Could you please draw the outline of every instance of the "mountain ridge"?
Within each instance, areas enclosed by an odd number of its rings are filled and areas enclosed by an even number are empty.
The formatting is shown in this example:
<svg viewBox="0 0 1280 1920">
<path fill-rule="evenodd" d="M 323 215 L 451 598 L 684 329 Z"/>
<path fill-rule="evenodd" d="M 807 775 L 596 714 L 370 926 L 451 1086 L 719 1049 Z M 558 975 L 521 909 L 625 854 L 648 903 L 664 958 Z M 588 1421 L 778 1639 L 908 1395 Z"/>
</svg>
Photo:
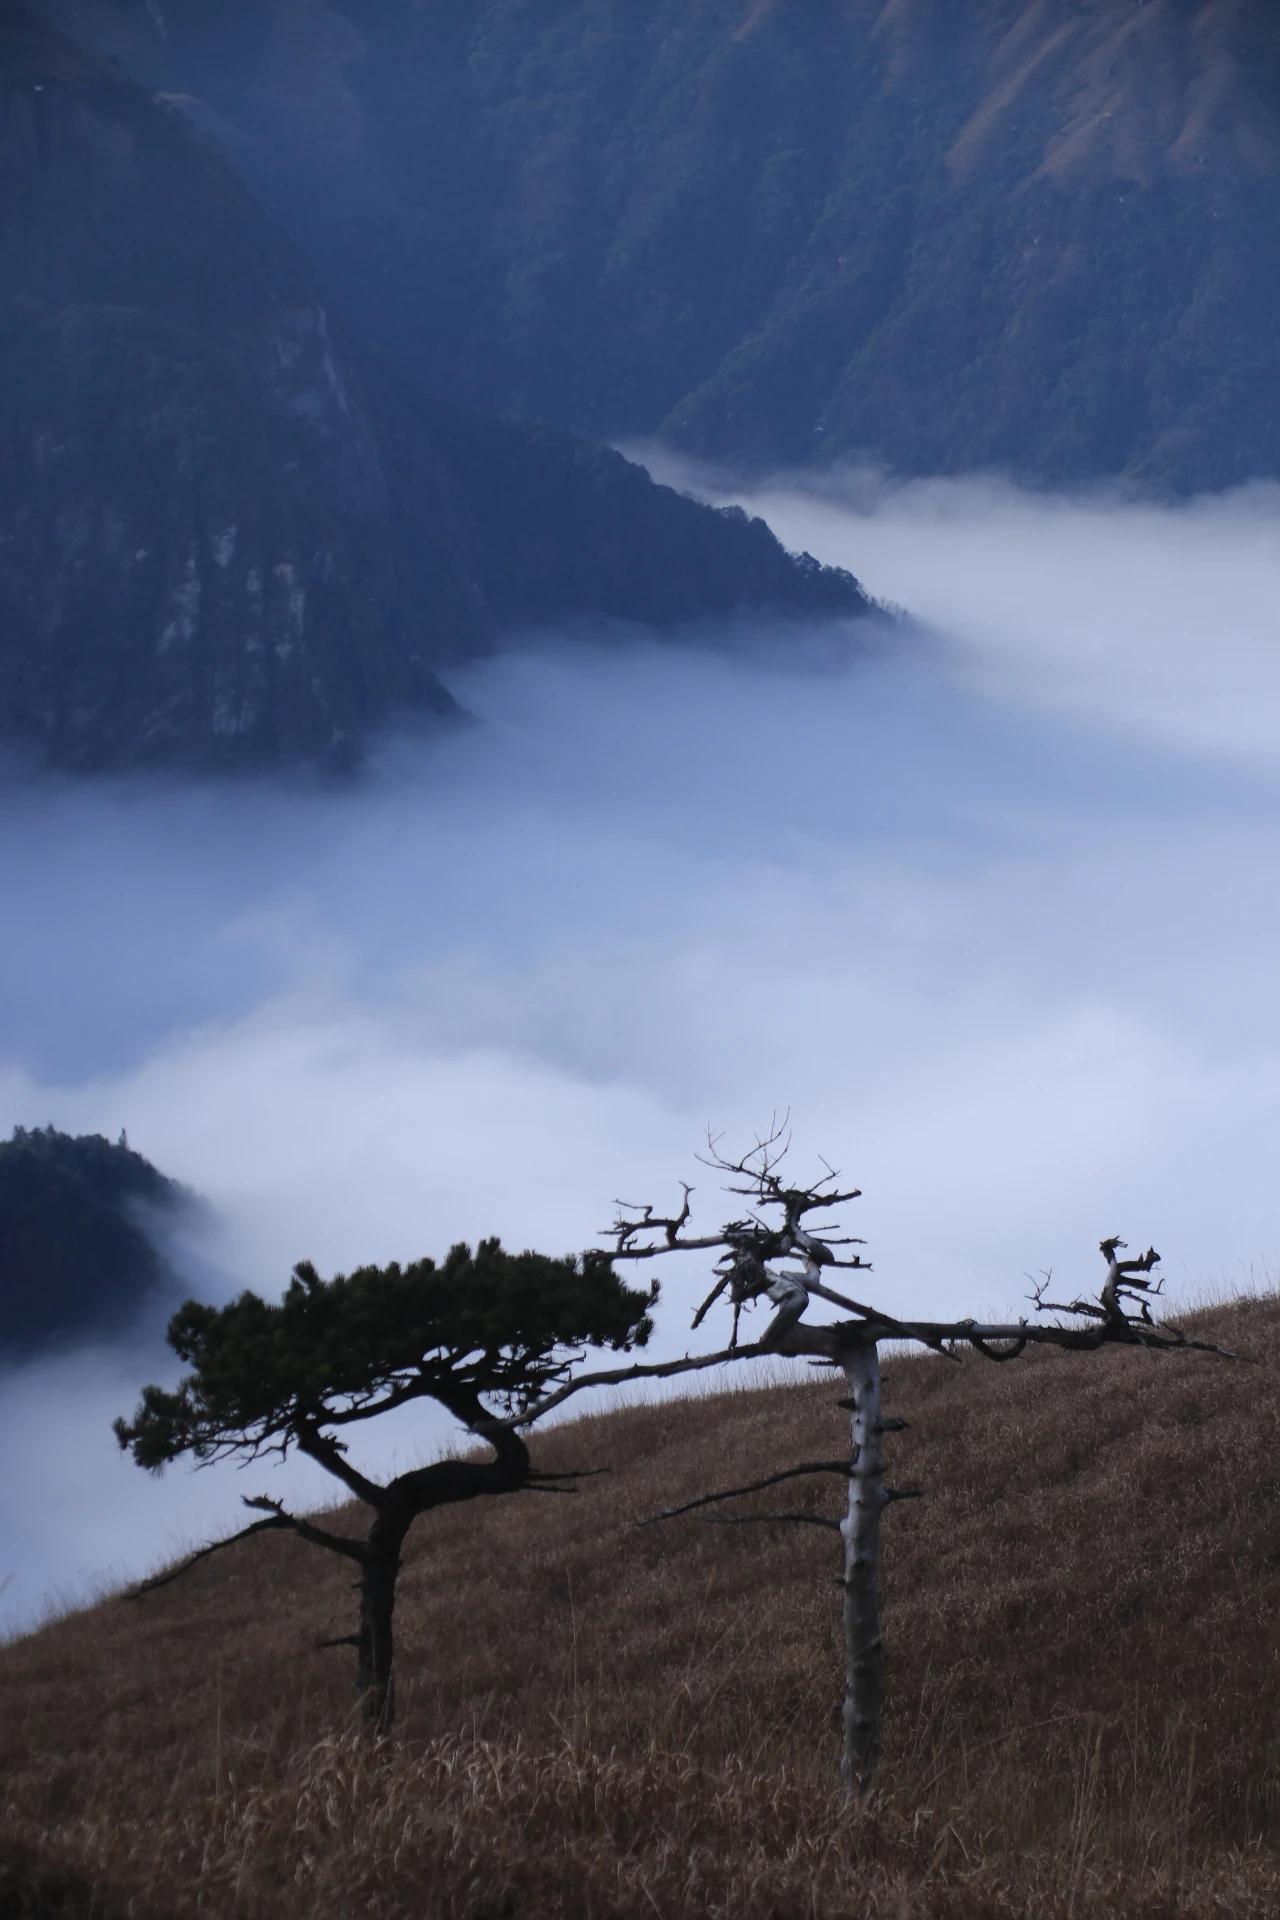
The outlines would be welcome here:
<svg viewBox="0 0 1280 1920">
<path fill-rule="evenodd" d="M 1271 319 L 1280 272 L 1280 22 L 1256 0 L 1002 0 L 963 12 L 925 0 L 709 0 L 694 11 L 667 0 L 624 11 L 594 0 L 531 11 L 491 0 L 406 12 L 378 0 L 292 0 L 253 10 L 232 0 L 218 29 L 204 0 L 169 0 L 163 43 L 140 0 L 47 0 L 93 25 L 102 42 L 235 132 L 236 162 L 402 366 L 449 367 L 455 396 L 615 440 L 661 435 L 689 452 L 755 469 L 870 457 L 911 475 L 999 467 L 1040 486 L 1116 478 L 1158 494 L 1219 488 L 1280 471 L 1280 426 L 1257 398 L 1280 380 L 1280 348 Z"/>
<path fill-rule="evenodd" d="M 500 630 L 561 614 L 677 624 L 734 608 L 860 618 L 871 605 L 851 576 L 795 563 L 764 529 L 660 489 L 609 451 L 518 422 L 486 421 L 430 399 L 330 313 L 328 298 L 293 241 L 257 207 L 215 146 L 133 81 L 83 52 L 23 5 L 0 20 L 0 169 L 13 185 L 0 216 L 0 590 L 0 736 L 74 768 L 167 763 L 227 768 L 304 758 L 342 767 L 357 759 L 370 729 L 400 714 L 439 724 L 458 715 L 441 672 L 493 648 Z M 516 494 L 537 541 L 460 462 L 481 438 L 494 468 L 520 480 Z M 651 558 L 671 534 L 682 557 L 656 569 Z M 583 519 L 593 520 L 593 564 L 583 565 Z"/>
</svg>

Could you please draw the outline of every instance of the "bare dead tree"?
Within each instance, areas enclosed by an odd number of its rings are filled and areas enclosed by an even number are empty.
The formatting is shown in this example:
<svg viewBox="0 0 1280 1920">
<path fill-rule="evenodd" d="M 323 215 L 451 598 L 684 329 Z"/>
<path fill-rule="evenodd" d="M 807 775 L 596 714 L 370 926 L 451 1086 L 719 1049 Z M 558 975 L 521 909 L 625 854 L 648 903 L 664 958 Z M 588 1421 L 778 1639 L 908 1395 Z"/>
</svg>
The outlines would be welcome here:
<svg viewBox="0 0 1280 1920">
<path fill-rule="evenodd" d="M 885 1661 L 879 1602 L 880 1533 L 883 1514 L 892 1503 L 920 1497 L 920 1490 L 889 1488 L 885 1476 L 885 1436 L 908 1424 L 882 1414 L 879 1348 L 884 1341 L 917 1342 L 951 1359 L 968 1349 L 994 1363 L 1012 1362 L 1031 1345 L 1088 1353 L 1123 1344 L 1162 1354 L 1197 1351 L 1236 1359 L 1224 1349 L 1154 1319 L 1149 1308 L 1162 1283 L 1152 1276 L 1159 1257 L 1152 1247 L 1134 1260 L 1119 1257 L 1125 1243 L 1115 1235 L 1100 1242 L 1107 1276 L 1097 1296 L 1060 1302 L 1047 1299 L 1048 1275 L 1032 1295 L 1036 1312 L 1054 1318 L 984 1325 L 971 1318 L 944 1322 L 905 1320 L 851 1297 L 829 1283 L 831 1269 L 870 1270 L 861 1253 L 840 1251 L 865 1244 L 825 1217 L 861 1196 L 825 1163 L 822 1177 L 808 1184 L 789 1184 L 781 1169 L 790 1145 L 786 1122 L 775 1122 L 744 1156 L 728 1158 L 713 1134 L 701 1163 L 727 1179 L 725 1190 L 751 1203 L 740 1215 L 708 1234 L 689 1233 L 692 1187 L 683 1184 L 683 1204 L 670 1216 L 620 1202 L 607 1251 L 610 1260 L 644 1261 L 673 1254 L 719 1252 L 713 1285 L 692 1319 L 696 1329 L 724 1296 L 733 1310 L 730 1343 L 718 1353 L 582 1375 L 522 1411 L 511 1424 L 534 1419 L 585 1387 L 684 1373 L 766 1353 L 807 1358 L 840 1370 L 846 1391 L 837 1404 L 850 1418 L 848 1457 L 801 1463 L 738 1486 L 709 1493 L 652 1517 L 650 1524 L 697 1512 L 725 1524 L 814 1525 L 839 1533 L 844 1551 L 841 1579 L 846 1664 L 841 1772 L 849 1791 L 866 1792 L 879 1759 Z M 844 1515 L 839 1519 L 788 1510 L 709 1517 L 704 1509 L 814 1475 L 841 1477 L 848 1484 Z M 775 1309 L 762 1337 L 753 1344 L 739 1344 L 740 1316 L 763 1298 Z M 823 1326 L 804 1319 L 814 1300 L 835 1305 L 844 1317 Z"/>
</svg>

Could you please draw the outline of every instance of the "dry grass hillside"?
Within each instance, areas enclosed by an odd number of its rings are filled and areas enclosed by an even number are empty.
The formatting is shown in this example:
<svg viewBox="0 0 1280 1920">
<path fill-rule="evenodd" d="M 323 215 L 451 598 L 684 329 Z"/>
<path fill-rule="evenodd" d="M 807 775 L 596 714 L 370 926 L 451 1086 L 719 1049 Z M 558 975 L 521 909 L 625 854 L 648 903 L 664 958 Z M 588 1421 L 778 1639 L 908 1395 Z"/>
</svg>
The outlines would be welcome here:
<svg viewBox="0 0 1280 1920">
<path fill-rule="evenodd" d="M 1208 170 L 1236 181 L 1273 174 L 1280 163 L 1280 141 L 1257 54 L 1267 44 L 1265 16 L 1248 0 L 1142 0 L 1141 5 L 1059 4 L 1052 0 L 1004 0 L 983 10 L 985 62 L 971 116 L 948 156 L 952 165 L 968 169 L 982 164 L 990 146 L 1016 140 L 1021 116 L 1034 113 L 1044 142 L 1042 167 L 1059 180 L 1080 173 L 1146 183 L 1160 175 Z M 882 29 L 896 35 L 903 53 L 928 41 L 930 30 L 922 9 L 911 11 L 898 4 L 881 15 Z"/>
<path fill-rule="evenodd" d="M 351 1623 L 344 1569 L 293 1540 L 252 1539 L 143 1601 L 109 1600 L 0 1652 L 0 1758 L 4 1795 L 0 1914 L 102 1920 L 197 1914 L 550 1920 L 550 1916 L 939 1917 L 1110 1915 L 1156 1920 L 1271 1919 L 1280 1911 L 1280 1304 L 1273 1297 L 1214 1309 L 1204 1319 L 1259 1364 L 1239 1367 L 1201 1355 L 1035 1356 L 1005 1367 L 908 1357 L 889 1367 L 888 1406 L 913 1424 L 892 1442 L 893 1480 L 929 1494 L 891 1512 L 886 1527 L 890 1702 L 881 1793 L 854 1811 L 835 1792 L 840 1653 L 835 1544 L 816 1530 L 633 1524 L 667 1503 L 841 1448 L 829 1378 L 590 1416 L 542 1436 L 542 1459 L 611 1469 L 570 1500 L 524 1496 L 427 1518 L 413 1537 L 401 1596 L 401 1718 L 396 1738 L 375 1749 L 350 1732 L 349 1653 L 310 1650 Z M 793 1498 L 833 1507 L 839 1489 L 825 1481 Z"/>
</svg>

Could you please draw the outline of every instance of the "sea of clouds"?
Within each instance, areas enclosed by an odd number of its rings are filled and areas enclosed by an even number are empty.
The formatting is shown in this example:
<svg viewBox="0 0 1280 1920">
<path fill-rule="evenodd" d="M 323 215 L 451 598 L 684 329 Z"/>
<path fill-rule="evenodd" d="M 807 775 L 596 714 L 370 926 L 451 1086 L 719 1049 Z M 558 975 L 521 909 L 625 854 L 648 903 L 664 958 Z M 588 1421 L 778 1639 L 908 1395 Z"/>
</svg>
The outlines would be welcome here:
<svg viewBox="0 0 1280 1920">
<path fill-rule="evenodd" d="M 419 1255 L 486 1233 L 560 1252 L 594 1242 L 622 1197 L 666 1203 L 692 1178 L 697 1225 L 730 1212 L 696 1158 L 710 1124 L 736 1149 L 789 1108 L 797 1172 L 829 1159 L 865 1191 L 846 1221 L 867 1238 L 876 1292 L 895 1312 L 1017 1312 L 1030 1273 L 1051 1267 L 1064 1290 L 1097 1284 L 1103 1234 L 1162 1249 L 1173 1297 L 1266 1284 L 1279 1243 L 1280 1003 L 1277 996 L 1280 684 L 1280 487 L 1176 506 L 1027 494 L 995 480 L 894 483 L 852 471 L 776 482 L 747 497 L 789 545 L 852 567 L 872 591 L 911 607 L 919 628 L 694 636 L 661 643 L 637 634 L 532 635 L 452 683 L 480 724 L 429 745 L 388 737 L 359 783 L 67 781 L 4 773 L 0 863 L 9 930 L 0 952 L 0 1122 L 118 1134 L 212 1203 L 174 1248 L 189 1285 L 209 1297 L 281 1288 L 302 1256 L 327 1269 Z M 330 1497 L 316 1469 L 140 1473 L 116 1452 L 108 1424 L 166 1364 L 157 1332 L 0 1373 L 0 1445 L 10 1463 L 0 1495 L 0 1616 L 13 1628 L 237 1524 L 241 1492 Z M 684 1352 L 705 1266 L 667 1261 L 657 1354 Z M 379 1467 L 405 1464 L 449 1441 L 446 1424 L 410 1410 L 357 1456 Z M 654 456 L 654 470 L 713 497 L 746 497 Z"/>
</svg>

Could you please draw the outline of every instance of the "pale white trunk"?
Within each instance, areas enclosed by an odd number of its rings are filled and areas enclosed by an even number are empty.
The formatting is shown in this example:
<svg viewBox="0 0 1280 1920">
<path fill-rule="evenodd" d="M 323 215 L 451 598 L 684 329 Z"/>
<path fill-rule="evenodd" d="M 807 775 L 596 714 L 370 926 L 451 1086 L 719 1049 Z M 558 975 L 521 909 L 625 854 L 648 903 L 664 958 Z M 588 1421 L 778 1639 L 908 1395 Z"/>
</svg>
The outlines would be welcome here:
<svg viewBox="0 0 1280 1920">
<path fill-rule="evenodd" d="M 844 1545 L 844 1622 L 846 1646 L 846 1690 L 843 1714 L 842 1778 L 851 1790 L 866 1791 L 874 1774 L 879 1753 L 884 1664 L 878 1593 L 880 1522 L 885 1505 L 883 1433 L 881 1421 L 879 1356 L 876 1344 L 870 1343 L 841 1355 L 850 1401 L 852 1450 L 847 1513 L 840 1526 Z"/>
</svg>

